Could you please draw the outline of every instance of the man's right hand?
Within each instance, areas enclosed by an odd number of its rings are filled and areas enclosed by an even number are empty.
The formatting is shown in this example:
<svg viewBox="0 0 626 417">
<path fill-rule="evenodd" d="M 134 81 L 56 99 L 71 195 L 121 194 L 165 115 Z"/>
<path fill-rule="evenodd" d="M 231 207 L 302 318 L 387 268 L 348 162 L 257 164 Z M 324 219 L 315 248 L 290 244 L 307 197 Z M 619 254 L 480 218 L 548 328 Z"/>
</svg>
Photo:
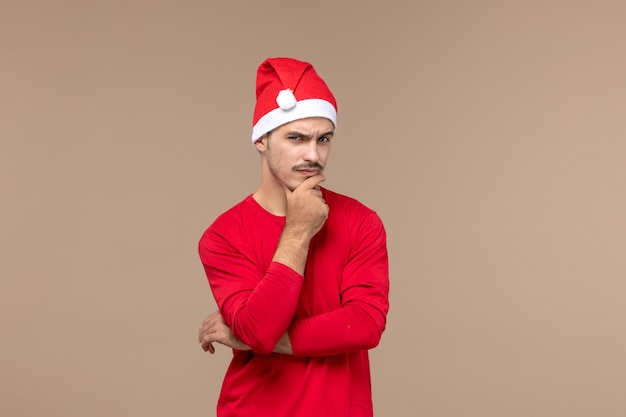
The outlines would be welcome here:
<svg viewBox="0 0 626 417">
<path fill-rule="evenodd" d="M 323 198 L 319 183 L 325 179 L 323 175 L 319 174 L 308 178 L 292 191 L 285 187 L 287 201 L 286 222 L 278 246 L 272 260 L 283 264 L 304 276 L 304 272 L 310 240 L 322 227 L 328 215 L 329 209 Z"/>
<path fill-rule="evenodd" d="M 287 202 L 285 233 L 296 233 L 297 235 L 304 236 L 309 240 L 321 229 L 328 216 L 329 209 L 324 200 L 319 185 L 325 178 L 321 173 L 308 178 L 292 191 L 285 187 Z"/>
</svg>

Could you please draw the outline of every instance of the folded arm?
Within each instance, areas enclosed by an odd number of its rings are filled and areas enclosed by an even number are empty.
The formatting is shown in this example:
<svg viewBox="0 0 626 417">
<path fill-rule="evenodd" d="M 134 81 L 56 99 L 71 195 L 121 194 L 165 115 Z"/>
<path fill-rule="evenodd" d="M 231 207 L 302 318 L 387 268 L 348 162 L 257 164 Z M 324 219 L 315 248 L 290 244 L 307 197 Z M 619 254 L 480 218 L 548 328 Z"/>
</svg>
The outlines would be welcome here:
<svg viewBox="0 0 626 417">
<path fill-rule="evenodd" d="M 284 264 L 272 262 L 266 272 L 262 273 L 252 262 L 236 251 L 221 236 L 210 233 L 203 238 L 202 243 L 205 254 L 204 267 L 223 320 L 238 339 L 258 353 L 271 353 L 278 341 L 284 334 L 290 323 L 294 314 L 302 285 L 302 276 Z"/>
<path fill-rule="evenodd" d="M 287 204 L 285 225 L 267 271 L 261 271 L 261 266 L 238 251 L 228 240 L 215 231 L 207 232 L 200 241 L 200 253 L 208 279 L 224 320 L 238 339 L 258 353 L 271 353 L 279 342 L 284 340 L 284 335 L 293 318 L 302 288 L 304 270 L 311 238 L 321 229 L 328 215 L 328 207 L 325 203 L 318 185 L 323 180 L 323 176 L 317 175 L 307 179 L 293 191 L 285 188 Z"/>
<path fill-rule="evenodd" d="M 388 298 L 389 287 L 388 276 L 388 263 L 385 232 L 379 217 L 372 215 L 358 240 L 344 272 L 341 290 L 342 306 L 336 310 L 305 318 L 291 321 L 288 328 L 276 340 L 271 351 L 283 354 L 301 356 L 323 356 L 337 354 L 362 349 L 369 349 L 378 345 L 386 324 L 386 316 L 389 307 Z M 236 339 L 232 334 L 218 342 L 237 349 L 246 349 L 240 345 L 233 344 L 232 339 Z"/>
<path fill-rule="evenodd" d="M 344 271 L 341 288 L 341 307 L 333 311 L 293 321 L 287 331 L 293 356 L 323 356 L 363 349 L 370 349 L 378 345 L 386 325 L 386 317 L 389 307 L 388 297 L 389 291 L 388 268 L 388 257 L 386 245 L 386 234 L 382 223 L 377 215 L 373 213 L 362 225 L 357 236 L 353 250 Z"/>
</svg>

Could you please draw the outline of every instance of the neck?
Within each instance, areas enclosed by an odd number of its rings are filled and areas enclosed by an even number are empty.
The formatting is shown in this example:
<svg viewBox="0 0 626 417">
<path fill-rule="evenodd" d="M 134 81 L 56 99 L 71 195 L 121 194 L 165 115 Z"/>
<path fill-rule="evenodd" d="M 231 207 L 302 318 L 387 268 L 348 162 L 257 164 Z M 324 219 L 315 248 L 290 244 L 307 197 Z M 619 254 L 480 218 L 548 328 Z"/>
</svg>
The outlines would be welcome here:
<svg viewBox="0 0 626 417">
<path fill-rule="evenodd" d="M 284 186 L 276 179 L 264 163 L 262 167 L 261 183 L 253 195 L 253 198 L 267 211 L 277 216 L 285 216 L 286 212 L 287 200 Z"/>
</svg>

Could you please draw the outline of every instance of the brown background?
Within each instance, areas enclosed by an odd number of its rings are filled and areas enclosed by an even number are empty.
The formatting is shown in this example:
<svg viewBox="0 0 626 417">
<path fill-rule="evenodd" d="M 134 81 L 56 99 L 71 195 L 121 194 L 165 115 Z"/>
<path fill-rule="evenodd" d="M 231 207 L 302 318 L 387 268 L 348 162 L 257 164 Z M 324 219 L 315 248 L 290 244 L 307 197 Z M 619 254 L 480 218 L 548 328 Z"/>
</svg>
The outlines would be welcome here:
<svg viewBox="0 0 626 417">
<path fill-rule="evenodd" d="M 222 376 L 231 354 L 222 347 L 214 357 L 202 352 L 195 341 L 197 325 L 215 307 L 196 252 L 198 238 L 214 217 L 255 189 L 259 173 L 258 157 L 249 141 L 256 66 L 267 56 L 292 56 L 313 62 L 335 92 L 340 105 L 340 123 L 325 186 L 358 198 L 378 211 L 388 229 L 393 302 L 382 344 L 371 353 L 377 416 L 616 416 L 626 414 L 626 220 L 626 81 L 626 7 L 623 1 L 383 1 L 274 2 L 270 1 L 0 1 L 1 256 L 0 413 L 7 416 L 212 416 Z"/>
</svg>

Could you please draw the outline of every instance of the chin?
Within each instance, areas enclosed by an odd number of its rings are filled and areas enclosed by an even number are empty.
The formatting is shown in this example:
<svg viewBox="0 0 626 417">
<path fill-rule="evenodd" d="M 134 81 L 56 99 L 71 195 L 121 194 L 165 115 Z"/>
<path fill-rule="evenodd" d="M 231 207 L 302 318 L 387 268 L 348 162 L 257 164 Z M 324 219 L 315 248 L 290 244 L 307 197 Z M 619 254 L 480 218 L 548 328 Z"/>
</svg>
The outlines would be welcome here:
<svg viewBox="0 0 626 417">
<path fill-rule="evenodd" d="M 285 184 L 286 187 L 292 192 L 301 184 L 292 185 L 294 184 Z"/>
<path fill-rule="evenodd" d="M 276 178 L 280 184 L 288 189 L 292 192 L 305 181 L 305 178 L 301 177 L 285 177 L 281 179 L 277 177 Z"/>
<path fill-rule="evenodd" d="M 305 181 L 293 181 L 289 183 L 283 183 L 285 187 L 286 187 L 292 192 Z"/>
</svg>

